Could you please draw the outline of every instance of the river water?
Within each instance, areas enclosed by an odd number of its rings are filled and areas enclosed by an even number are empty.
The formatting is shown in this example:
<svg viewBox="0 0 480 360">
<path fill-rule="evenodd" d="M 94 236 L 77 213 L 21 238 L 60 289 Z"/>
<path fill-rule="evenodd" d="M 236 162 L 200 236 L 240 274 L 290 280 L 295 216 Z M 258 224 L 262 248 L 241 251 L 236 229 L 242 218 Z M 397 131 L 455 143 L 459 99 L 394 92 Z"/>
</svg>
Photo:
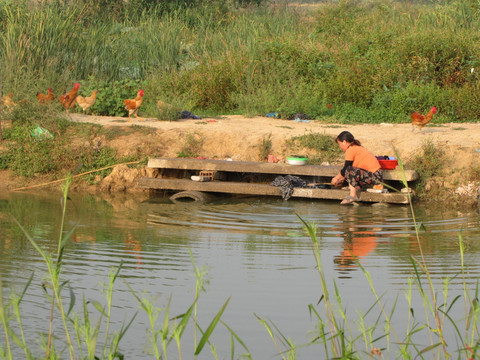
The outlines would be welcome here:
<svg viewBox="0 0 480 360">
<path fill-rule="evenodd" d="M 306 235 L 298 216 L 313 223 L 318 233 L 321 264 L 332 303 L 336 303 L 335 290 L 343 303 L 336 310 L 339 321 L 349 326 L 353 334 L 359 333 L 360 317 L 371 325 L 379 320 L 378 332 L 371 338 L 379 338 L 371 345 L 396 355 L 397 343 L 405 340 L 408 316 L 414 315 L 414 323 L 425 324 L 425 306 L 414 285 L 411 307 L 406 300 L 409 280 L 416 278 L 412 258 L 421 259 L 415 228 L 416 223 L 424 256 L 439 299 L 438 306 L 444 303 L 443 294 L 445 279 L 449 279 L 447 301 L 453 304 L 448 313 L 465 335 L 466 311 L 463 295 L 464 285 L 474 295 L 480 268 L 480 217 L 476 210 L 459 211 L 440 208 L 414 207 L 416 222 L 408 205 L 379 205 L 341 206 L 337 201 L 283 200 L 275 198 L 222 199 L 212 203 L 172 202 L 166 197 L 154 197 L 142 201 L 129 196 L 119 201 L 108 201 L 94 195 L 72 194 L 67 209 L 65 231 L 75 230 L 66 247 L 61 278 L 66 280 L 77 300 L 73 312 L 82 316 L 81 303 L 84 297 L 95 325 L 100 317 L 92 303 L 106 304 L 103 290 L 108 281 L 110 272 L 123 262 L 114 290 L 110 331 L 117 331 L 137 314 L 120 345 L 120 351 L 129 359 L 153 359 L 149 331 L 149 319 L 132 293 L 151 302 L 160 312 L 155 326 L 160 329 L 170 300 L 168 318 L 173 318 L 185 312 L 194 301 L 196 281 L 193 264 L 205 274 L 205 291 L 200 294 L 197 313 L 198 324 L 204 331 L 226 301 L 230 299 L 221 319 L 241 339 L 253 359 L 280 359 L 279 351 L 284 351 L 282 336 L 298 345 L 297 359 L 326 358 L 323 345 L 303 346 L 318 335 L 318 320 L 309 310 L 309 304 L 323 317 L 325 313 L 323 291 L 310 237 Z M 4 304 L 8 304 L 9 294 L 22 292 L 29 278 L 34 276 L 20 306 L 27 337 L 34 353 L 39 357 L 41 350 L 38 341 L 48 330 L 50 305 L 41 284 L 48 279 L 46 266 L 17 223 L 21 224 L 43 250 L 55 253 L 61 224 L 61 193 L 40 191 L 33 193 L 0 193 L 0 270 Z M 219 359 L 240 358 L 247 351 L 236 339 L 232 356 L 231 336 L 225 325 L 219 323 L 210 338 Z M 384 321 L 371 289 L 371 283 L 390 317 L 397 339 L 384 338 Z M 193 359 L 194 345 L 193 322 L 181 337 L 181 351 L 185 359 Z M 445 334 L 450 352 L 455 354 L 459 347 L 451 322 L 446 321 Z M 414 337 L 419 348 L 438 342 L 420 332 Z M 278 349 L 259 318 L 265 320 L 277 334 Z M 459 236 L 465 245 L 465 272 L 462 276 Z M 197 359 L 214 359 L 211 349 L 207 344 Z M 174 340 L 169 347 L 169 358 L 178 359 L 177 348 Z M 60 335 L 56 343 L 58 351 L 65 351 L 63 358 L 69 358 Z M 357 352 L 366 359 L 364 351 L 370 351 L 360 342 Z M 424 275 L 419 275 L 428 296 L 428 283 Z M 341 321 L 340 308 L 347 310 L 347 321 Z M 5 346 L 5 333 L 0 330 L 0 345 Z M 61 323 L 55 318 L 56 331 L 61 334 Z M 10 319 L 11 327 L 18 331 L 15 319 Z M 100 330 L 103 336 L 106 324 L 102 319 Z M 19 348 L 12 345 L 16 354 L 23 354 Z M 68 305 L 69 289 L 63 295 Z M 358 263 L 353 260 L 352 253 L 357 257 Z"/>
</svg>

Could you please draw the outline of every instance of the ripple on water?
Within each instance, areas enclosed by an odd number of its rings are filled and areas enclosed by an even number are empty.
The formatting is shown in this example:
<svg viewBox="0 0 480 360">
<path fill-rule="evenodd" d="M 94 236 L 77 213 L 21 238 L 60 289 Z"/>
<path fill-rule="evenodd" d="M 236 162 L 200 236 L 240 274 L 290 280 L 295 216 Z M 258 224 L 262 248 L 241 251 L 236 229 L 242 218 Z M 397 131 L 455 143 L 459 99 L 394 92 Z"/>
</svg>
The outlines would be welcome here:
<svg viewBox="0 0 480 360">
<path fill-rule="evenodd" d="M 404 291 L 408 280 L 414 277 L 412 258 L 421 261 L 420 244 L 434 282 L 440 286 L 446 277 L 451 278 L 452 294 L 462 290 L 462 270 L 458 248 L 460 232 L 465 246 L 466 284 L 474 287 L 480 272 L 479 214 L 456 215 L 452 213 L 419 211 L 415 222 L 407 206 L 372 206 L 344 207 L 333 201 L 311 201 L 250 198 L 223 200 L 210 204 L 158 202 L 153 201 L 140 204 L 134 211 L 118 211 L 91 201 L 79 206 L 72 223 L 79 223 L 74 241 L 70 242 L 64 256 L 63 275 L 79 300 L 83 293 L 87 301 L 104 303 L 104 293 L 97 291 L 108 284 L 110 274 L 122 265 L 115 287 L 114 316 L 113 323 L 120 324 L 138 311 L 139 305 L 132 291 L 164 306 L 172 295 L 172 316 L 183 313 L 193 301 L 197 279 L 193 274 L 194 265 L 205 274 L 207 292 L 201 295 L 200 312 L 207 314 L 204 324 L 208 323 L 228 296 L 233 296 L 225 314 L 227 322 L 255 352 L 253 358 L 266 358 L 263 329 L 257 329 L 258 322 L 251 314 L 256 313 L 271 318 L 287 336 L 306 335 L 311 328 L 296 323 L 308 315 L 306 305 L 317 303 L 322 296 L 317 266 L 312 251 L 312 241 L 306 234 L 298 215 L 316 226 L 323 271 L 329 286 L 335 281 L 342 296 L 349 305 L 366 309 L 373 303 L 364 271 L 368 272 L 376 288 L 386 302 L 393 301 L 400 291 Z M 0 228 L 0 271 L 5 287 L 18 283 L 20 287 L 34 271 L 34 280 L 25 301 L 35 331 L 41 328 L 50 307 L 45 302 L 41 283 L 45 276 L 46 267 L 30 244 L 9 224 Z M 45 206 L 38 205 L 38 215 L 33 205 L 22 223 L 36 219 L 32 225 L 42 246 L 54 253 L 57 236 L 54 222 L 41 215 Z M 139 314 L 140 326 L 131 329 L 125 348 L 138 350 L 136 343 L 145 344 L 145 329 L 149 321 Z M 132 359 L 139 352 L 131 350 Z M 228 338 L 219 344 L 230 343 Z M 0 216 L 1 226 L 5 218 Z"/>
</svg>

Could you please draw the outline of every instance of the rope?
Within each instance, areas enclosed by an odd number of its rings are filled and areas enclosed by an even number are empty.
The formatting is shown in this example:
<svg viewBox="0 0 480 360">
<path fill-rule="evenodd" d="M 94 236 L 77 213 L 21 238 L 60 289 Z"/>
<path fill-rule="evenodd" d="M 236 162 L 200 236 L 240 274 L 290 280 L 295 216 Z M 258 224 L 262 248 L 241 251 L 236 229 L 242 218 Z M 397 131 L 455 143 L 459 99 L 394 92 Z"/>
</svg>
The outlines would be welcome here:
<svg viewBox="0 0 480 360">
<path fill-rule="evenodd" d="M 139 160 L 137 161 L 129 162 L 111 165 L 106 167 L 86 172 L 72 176 L 71 178 L 75 178 L 78 177 L 92 173 L 101 171 L 120 165 L 126 165 L 135 164 L 143 161 L 144 160 Z M 64 178 L 57 180 L 53 181 L 34 185 L 30 186 L 13 189 L 12 190 L 12 191 L 16 191 L 29 189 L 38 187 L 45 186 L 64 181 L 69 178 L 67 177 L 68 178 Z"/>
</svg>

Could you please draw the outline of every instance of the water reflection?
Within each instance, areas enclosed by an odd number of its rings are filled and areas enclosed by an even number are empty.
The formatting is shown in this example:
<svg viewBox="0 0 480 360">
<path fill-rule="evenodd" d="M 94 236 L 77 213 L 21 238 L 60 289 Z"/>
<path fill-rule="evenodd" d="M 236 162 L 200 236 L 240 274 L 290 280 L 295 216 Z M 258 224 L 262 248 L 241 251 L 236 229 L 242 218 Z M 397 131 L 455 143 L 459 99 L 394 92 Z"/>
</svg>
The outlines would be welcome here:
<svg viewBox="0 0 480 360">
<path fill-rule="evenodd" d="M 134 236 L 131 231 L 127 231 L 125 235 L 124 248 L 125 253 L 133 256 L 137 261 L 138 269 L 143 264 L 142 259 L 142 243 L 136 238 Z"/>
<path fill-rule="evenodd" d="M 362 259 L 372 252 L 376 248 L 378 237 L 376 236 L 376 232 L 380 231 L 380 228 L 373 228 L 369 229 L 363 227 L 364 223 L 357 226 L 352 226 L 344 230 L 344 248 L 340 255 L 339 255 L 334 258 L 334 262 L 337 266 L 337 270 L 343 271 L 347 271 L 357 267 L 357 261 L 361 263 Z"/>
<path fill-rule="evenodd" d="M 192 272 L 191 253 L 196 264 L 209 270 L 208 292 L 202 297 L 201 312 L 208 323 L 228 296 L 233 296 L 224 319 L 248 346 L 256 359 L 269 358 L 276 353 L 252 313 L 271 318 L 285 334 L 305 344 L 307 332 L 315 326 L 309 323 L 306 305 L 317 301 L 322 296 L 312 251 L 312 243 L 304 231 L 297 215 L 315 224 L 318 229 L 321 253 L 326 279 L 337 281 L 342 298 L 355 300 L 354 307 L 365 308 L 372 304 L 366 289 L 364 276 L 354 258 L 370 273 L 376 286 L 385 291 L 385 299 L 394 298 L 412 275 L 411 256 L 418 257 L 419 251 L 415 230 L 416 224 L 407 206 L 369 205 L 343 207 L 336 202 L 258 198 L 220 200 L 213 203 L 172 203 L 166 198 L 141 199 L 129 198 L 106 199 L 93 196 L 72 194 L 68 209 L 66 231 L 76 227 L 64 257 L 64 276 L 73 287 L 79 299 L 84 292 L 87 300 L 102 300 L 96 290 L 100 281 L 107 279 L 112 267 L 124 262 L 115 293 L 115 316 L 112 323 L 121 325 L 123 320 L 139 309 L 128 287 L 140 293 L 152 294 L 166 303 L 172 294 L 172 316 L 180 314 L 192 303 L 195 281 Z M 17 219 L 42 247 L 51 252 L 55 252 L 61 213 L 58 193 L 0 195 L 0 238 L 0 274 L 5 288 L 16 285 L 21 287 L 34 271 L 35 277 L 31 291 L 26 296 L 25 312 L 31 319 L 33 331 L 38 333 L 47 310 L 40 286 L 46 268 L 13 219 Z M 468 266 L 467 283 L 474 284 L 480 273 L 479 215 L 475 212 L 460 214 L 439 209 L 418 208 L 416 216 L 422 246 L 434 280 L 441 284 L 443 277 L 459 274 L 458 236 L 461 231 L 465 245 L 465 262 Z M 138 316 L 139 322 L 132 326 L 122 350 L 132 358 L 141 358 L 139 348 L 145 346 L 145 331 L 149 321 Z M 316 351 L 302 349 L 298 356 L 304 358 L 318 357 Z M 220 340 L 214 345 L 229 344 L 229 334 L 220 332 Z M 461 289 L 459 277 L 452 284 L 452 294 Z M 220 358 L 229 357 L 219 346 Z"/>
<path fill-rule="evenodd" d="M 370 255 L 376 248 L 379 240 L 380 234 L 387 219 L 384 217 L 384 213 L 388 212 L 388 207 L 380 204 L 375 206 L 370 206 L 368 210 L 358 206 L 350 206 L 339 214 L 338 222 L 332 229 L 335 236 L 342 239 L 342 245 L 339 253 L 333 257 L 334 269 L 338 271 L 340 278 L 350 278 L 349 273 L 363 263 L 366 257 Z M 396 210 L 404 211 L 400 208 Z"/>
</svg>

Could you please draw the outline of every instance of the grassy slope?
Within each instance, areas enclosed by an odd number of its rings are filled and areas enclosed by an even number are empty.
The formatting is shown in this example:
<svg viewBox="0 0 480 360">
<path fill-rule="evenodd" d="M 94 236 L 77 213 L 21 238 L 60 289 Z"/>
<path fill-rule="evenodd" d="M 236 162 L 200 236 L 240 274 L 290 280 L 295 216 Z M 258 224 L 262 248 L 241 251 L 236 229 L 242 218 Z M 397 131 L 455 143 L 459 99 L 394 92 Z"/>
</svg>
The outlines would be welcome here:
<svg viewBox="0 0 480 360">
<path fill-rule="evenodd" d="M 0 1 L 0 13 L 4 30 L 1 38 L 0 63 L 8 72 L 3 84 L 5 93 L 12 91 L 16 99 L 33 97 L 38 92 L 52 86 L 57 94 L 70 89 L 73 82 L 81 82 L 81 93 L 88 94 L 95 88 L 100 90 L 98 103 L 92 109 L 95 113 L 107 115 L 123 114 L 122 99 L 133 96 L 139 87 L 145 88 L 145 108 L 154 116 L 171 118 L 181 109 L 213 114 L 224 113 L 262 114 L 277 110 L 285 118 L 300 112 L 315 118 L 332 118 L 341 122 L 405 122 L 412 111 L 423 111 L 435 105 L 439 110 L 437 121 L 477 121 L 480 113 L 477 71 L 471 72 L 479 63 L 479 32 L 478 9 L 463 0 L 442 4 L 417 5 L 390 1 L 355 1 L 351 0 L 308 7 L 285 6 L 234 8 L 214 5 L 167 12 L 160 11 L 113 19 L 99 17 L 80 5 L 67 6 L 60 9 L 50 6 L 16 8 Z M 171 105 L 171 111 L 157 109 L 156 102 L 160 99 Z"/>
</svg>

